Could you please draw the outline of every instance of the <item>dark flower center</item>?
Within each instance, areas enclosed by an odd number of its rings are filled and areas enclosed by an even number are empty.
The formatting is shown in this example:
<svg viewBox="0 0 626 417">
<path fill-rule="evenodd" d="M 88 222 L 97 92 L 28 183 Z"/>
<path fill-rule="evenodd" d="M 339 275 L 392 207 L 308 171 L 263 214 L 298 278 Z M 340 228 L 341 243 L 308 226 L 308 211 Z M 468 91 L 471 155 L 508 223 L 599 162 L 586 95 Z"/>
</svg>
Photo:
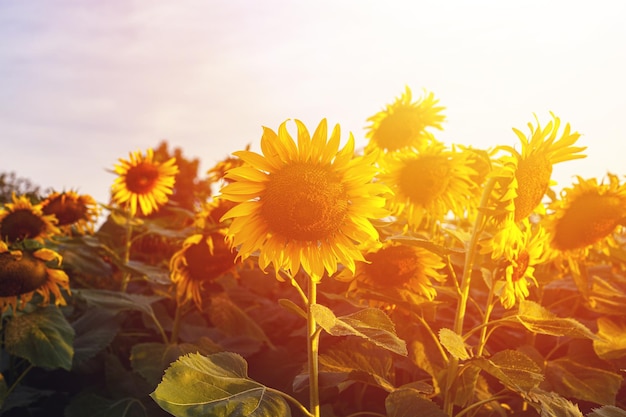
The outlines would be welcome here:
<svg viewBox="0 0 626 417">
<path fill-rule="evenodd" d="M 448 186 L 450 179 L 450 168 L 448 159 L 444 156 L 432 155 L 425 155 L 415 159 L 407 160 L 399 175 L 398 185 L 401 192 L 414 204 L 423 206 L 427 205 L 435 200 L 444 193 Z"/>
<path fill-rule="evenodd" d="M 406 283 L 419 272 L 420 266 L 418 257 L 414 249 L 408 246 L 389 246 L 378 251 L 367 255 L 365 259 L 371 263 L 365 265 L 365 272 L 377 285 L 392 286 L 400 286 Z"/>
<path fill-rule="evenodd" d="M 45 222 L 38 216 L 29 210 L 23 209 L 19 209 L 8 214 L 2 221 L 0 225 L 0 235 L 4 241 L 13 242 L 20 240 L 31 238 L 36 238 L 45 231 Z"/>
<path fill-rule="evenodd" d="M 130 168 L 126 174 L 125 182 L 128 189 L 131 193 L 138 194 L 146 194 L 152 191 L 159 177 L 159 171 L 157 166 L 151 163 L 146 162 L 142 162 L 137 165 Z"/>
<path fill-rule="evenodd" d="M 58 220 L 58 226 L 63 226 L 72 224 L 82 219 L 87 219 L 87 213 L 88 209 L 85 204 L 72 198 L 68 198 L 64 195 L 60 195 L 50 200 L 49 200 L 42 210 L 45 215 L 54 215 Z"/>
<path fill-rule="evenodd" d="M 46 267 L 45 263 L 29 254 L 25 253 L 20 257 L 14 255 L 9 252 L 0 253 L 0 297 L 6 297 L 17 296 L 31 292 L 39 288 L 45 284 L 48 278 Z"/>
<path fill-rule="evenodd" d="M 214 251 L 212 256 L 208 246 L 204 241 L 191 245 L 185 250 L 184 255 L 187 265 L 189 275 L 191 279 L 196 282 L 211 281 L 221 276 L 233 267 L 236 255 L 228 249 L 220 234 L 214 238 Z"/>
<path fill-rule="evenodd" d="M 292 240 L 303 241 L 319 241 L 330 237 L 341 228 L 347 216 L 349 203 L 347 194 L 340 178 L 327 167 L 305 162 L 295 162 L 271 174 L 265 192 L 261 198 L 262 205 L 261 214 L 266 221 L 271 231 Z"/>
</svg>

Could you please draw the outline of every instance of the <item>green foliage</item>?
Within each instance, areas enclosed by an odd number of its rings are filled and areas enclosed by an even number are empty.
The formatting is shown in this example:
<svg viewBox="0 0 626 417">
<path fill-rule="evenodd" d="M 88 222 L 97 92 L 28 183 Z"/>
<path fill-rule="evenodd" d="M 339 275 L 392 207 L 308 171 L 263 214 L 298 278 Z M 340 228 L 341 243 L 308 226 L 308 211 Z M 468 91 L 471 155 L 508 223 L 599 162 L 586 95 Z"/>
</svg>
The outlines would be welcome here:
<svg viewBox="0 0 626 417">
<path fill-rule="evenodd" d="M 189 354 L 180 358 L 167 369 L 162 382 L 151 395 L 160 406 L 177 417 L 197 417 L 202 416 L 237 417 L 241 416 L 258 417 L 291 417 L 290 409 L 283 398 L 263 385 L 250 379 L 247 374 L 247 362 L 240 356 L 232 353 L 224 352 L 205 356 L 197 354 Z"/>
<path fill-rule="evenodd" d="M 5 331 L 5 348 L 8 353 L 28 360 L 32 365 L 48 369 L 62 368 L 67 370 L 71 370 L 74 351 L 73 345 L 75 332 L 60 310 L 54 307 L 42 307 L 26 314 L 15 315 L 7 324 Z"/>
</svg>

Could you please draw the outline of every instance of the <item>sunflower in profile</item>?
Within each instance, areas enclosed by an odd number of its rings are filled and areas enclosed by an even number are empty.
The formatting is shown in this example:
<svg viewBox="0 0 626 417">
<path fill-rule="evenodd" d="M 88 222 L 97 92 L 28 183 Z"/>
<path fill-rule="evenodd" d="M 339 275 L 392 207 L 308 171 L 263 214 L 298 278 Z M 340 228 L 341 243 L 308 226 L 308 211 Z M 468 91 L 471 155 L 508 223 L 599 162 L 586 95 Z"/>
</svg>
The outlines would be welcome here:
<svg viewBox="0 0 626 417">
<path fill-rule="evenodd" d="M 547 247 L 549 236 L 543 227 L 531 223 L 526 219 L 521 222 L 521 231 L 520 245 L 515 252 L 502 251 L 497 240 L 489 240 L 485 245 L 485 252 L 491 251 L 492 257 L 498 264 L 495 271 L 496 285 L 496 291 L 500 291 L 500 301 L 506 309 L 512 308 L 517 301 L 524 300 L 529 296 L 529 284 L 538 285 L 535 276 L 535 266 L 547 261 L 551 255 Z"/>
<path fill-rule="evenodd" d="M 235 260 L 236 254 L 225 241 L 225 235 L 221 232 L 215 232 L 210 235 L 196 234 L 187 238 L 180 249 L 170 259 L 170 274 L 172 282 L 176 285 L 177 300 L 181 305 L 193 300 L 198 308 L 202 309 L 203 294 L 206 287 L 225 274 L 231 272 L 235 272 L 236 264 Z"/>
<path fill-rule="evenodd" d="M 379 289 L 383 292 L 395 293 L 390 298 L 402 298 L 402 293 L 407 290 L 411 292 L 422 296 L 431 301 L 436 297 L 437 292 L 431 281 L 443 282 L 446 276 L 439 272 L 445 265 L 439 256 L 425 248 L 397 241 L 388 240 L 383 243 L 382 247 L 371 251 L 365 255 L 365 262 L 359 262 L 354 276 L 353 287 L 358 287 L 364 284 L 374 289 Z"/>
<path fill-rule="evenodd" d="M 537 120 L 536 127 L 529 123 L 530 134 L 526 136 L 518 129 L 513 129 L 521 143 L 521 153 L 508 146 L 501 146 L 497 149 L 510 153 L 494 161 L 497 166 L 490 175 L 497 181 L 494 189 L 493 218 L 499 230 L 493 240 L 499 241 L 497 247 L 509 257 L 515 256 L 518 247 L 522 246 L 523 231 L 520 227 L 520 222 L 529 217 L 532 213 L 545 214 L 545 206 L 542 201 L 549 187 L 555 184 L 551 179 L 554 164 L 570 160 L 583 158 L 587 155 L 579 153 L 587 148 L 573 146 L 581 135 L 572 131 L 568 123 L 559 136 L 560 120 L 551 113 L 553 119 L 543 129 Z"/>
<path fill-rule="evenodd" d="M 8 245 L 0 240 L 0 310 L 3 314 L 10 306 L 15 311 L 24 307 L 37 293 L 42 297 L 41 305 L 49 305 L 54 295 L 54 305 L 66 305 L 61 289 L 69 292 L 69 279 L 65 272 L 59 268 L 61 261 L 61 255 L 49 249 L 43 248 L 35 250 L 10 250 Z"/>
<path fill-rule="evenodd" d="M 390 186 L 395 195 L 388 200 L 389 207 L 393 215 L 406 218 L 410 227 L 416 229 L 423 225 L 423 221 L 440 221 L 450 211 L 461 218 L 473 203 L 475 197 L 473 177 L 476 173 L 471 166 L 471 155 L 466 152 L 458 152 L 454 149 L 449 150 L 441 143 L 433 139 L 431 144 L 421 146 L 416 152 L 387 154 L 379 161 L 383 169 L 379 177 L 380 181 Z"/>
<path fill-rule="evenodd" d="M 430 93 L 416 101 L 412 100 L 412 93 L 407 85 L 405 92 L 390 105 L 367 120 L 372 122 L 365 136 L 370 140 L 364 151 L 368 152 L 375 148 L 387 152 L 393 152 L 420 145 L 431 138 L 426 133 L 428 128 L 442 129 L 441 123 L 446 119 L 442 112 L 445 108 L 437 105 L 439 101 L 434 98 L 434 94 Z"/>
<path fill-rule="evenodd" d="M 112 186 L 112 200 L 129 211 L 132 216 L 136 215 L 139 206 L 142 215 L 146 216 L 157 210 L 168 201 L 175 183 L 175 177 L 178 172 L 175 156 L 162 163 L 155 161 L 153 151 L 150 147 L 147 151 L 145 156 L 138 151 L 130 154 L 130 160 L 119 159 L 119 164 L 115 165 L 114 173 L 119 174 Z"/>
<path fill-rule="evenodd" d="M 26 195 L 18 197 L 14 194 L 12 196 L 12 203 L 6 203 L 0 210 L 0 240 L 5 242 L 12 243 L 27 239 L 37 240 L 41 242 L 46 239 L 61 232 L 56 225 L 58 220 L 52 215 L 43 213 L 41 204 L 33 205 Z"/>
<path fill-rule="evenodd" d="M 298 132 L 297 145 L 288 132 L 286 122 L 281 124 L 277 133 L 265 127 L 261 142 L 262 155 L 248 150 L 233 153 L 245 162 L 243 166 L 231 169 L 225 177 L 233 181 L 221 188 L 221 198 L 238 203 L 223 216 L 221 220 L 232 219 L 228 232 L 233 246 L 238 248 L 238 257 L 245 259 L 258 250 L 260 266 L 264 271 L 269 264 L 273 265 L 277 274 L 281 268 L 295 275 L 301 268 L 315 280 L 321 279 L 325 271 L 331 276 L 337 269 L 338 262 L 354 272 L 356 260 L 364 260 L 357 243 L 378 239 L 378 233 L 369 220 L 385 217 L 388 213 L 384 208 L 385 199 L 380 195 L 390 191 L 385 185 L 370 182 L 377 172 L 375 165 L 376 153 L 360 156 L 354 156 L 354 139 L 352 134 L 344 147 L 339 151 L 340 127 L 336 125 L 327 141 L 327 121 L 323 119 L 311 137 L 304 124 L 296 119 Z"/>
<path fill-rule="evenodd" d="M 80 195 L 74 191 L 65 191 L 63 192 L 54 192 L 47 196 L 41 203 L 42 212 L 46 215 L 54 215 L 58 221 L 57 225 L 62 232 L 66 234 L 72 234 L 73 229 L 81 235 L 87 232 L 93 233 L 95 224 L 100 214 L 100 209 L 96 201 L 90 195 Z"/>
<path fill-rule="evenodd" d="M 551 236 L 551 247 L 558 251 L 572 254 L 579 253 L 585 256 L 589 248 L 596 246 L 600 249 L 606 248 L 606 243 L 614 243 L 611 236 L 616 229 L 621 227 L 626 217 L 626 184 L 620 184 L 617 175 L 608 174 L 608 183 L 598 183 L 595 178 L 585 180 L 577 176 L 578 183 L 570 188 L 564 188 L 561 192 L 562 199 L 554 201 L 549 208 L 552 213 L 546 218 L 547 226 Z"/>
<path fill-rule="evenodd" d="M 511 154 L 500 158 L 501 168 L 497 175 L 503 175 L 511 181 L 505 191 L 504 200 L 513 199 L 512 211 L 509 217 L 516 223 L 526 218 L 535 211 L 545 214 L 545 208 L 541 203 L 550 185 L 554 185 L 551 179 L 554 164 L 562 162 L 587 157 L 579 152 L 583 152 L 587 147 L 573 147 L 581 134 L 572 131 L 568 123 L 559 137 L 560 119 L 551 113 L 553 119 L 543 129 L 537 120 L 537 126 L 528 123 L 530 133 L 528 137 L 518 129 L 513 128 L 521 143 L 521 153 L 509 146 L 502 146 L 498 148 Z"/>
</svg>

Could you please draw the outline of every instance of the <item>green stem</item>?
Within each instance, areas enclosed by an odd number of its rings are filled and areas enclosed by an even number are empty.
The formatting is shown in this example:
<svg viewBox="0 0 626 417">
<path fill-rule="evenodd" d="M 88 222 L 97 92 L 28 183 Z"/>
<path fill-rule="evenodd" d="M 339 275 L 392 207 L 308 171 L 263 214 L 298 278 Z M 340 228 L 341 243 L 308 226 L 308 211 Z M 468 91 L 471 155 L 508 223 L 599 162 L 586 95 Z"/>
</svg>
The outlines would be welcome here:
<svg viewBox="0 0 626 417">
<path fill-rule="evenodd" d="M 310 402 L 309 409 L 313 417 L 320 417 L 319 388 L 319 364 L 318 362 L 319 332 L 317 332 L 317 326 L 316 321 L 313 315 L 313 307 L 316 303 L 316 283 L 312 277 L 308 275 L 307 332 L 307 347 L 309 378 L 309 396 Z"/>
<path fill-rule="evenodd" d="M 123 261 L 125 266 L 129 264 L 130 257 L 132 233 L 132 221 L 131 223 L 132 216 L 130 212 L 126 212 L 126 232 Z M 121 287 L 121 292 L 125 294 L 131 275 L 129 271 L 125 271 L 123 275 Z"/>
<path fill-rule="evenodd" d="M 483 317 L 482 327 L 476 355 L 478 357 L 482 356 L 483 351 L 486 344 L 488 327 L 490 316 L 493 310 L 494 306 L 494 284 L 492 279 L 490 287 L 488 296 L 487 307 Z"/>
<path fill-rule="evenodd" d="M 170 338 L 170 344 L 175 344 L 178 340 L 181 319 L 183 315 L 182 312 L 183 307 L 179 301 L 177 296 L 176 305 L 175 315 L 172 327 Z"/>
<path fill-rule="evenodd" d="M 34 368 L 34 364 L 29 364 L 29 366 L 20 374 L 7 391 L 4 398 L 8 398 L 9 396 L 12 392 L 19 384 L 24 377 Z"/>
<path fill-rule="evenodd" d="M 454 332 L 462 336 L 464 322 L 469 296 L 472 272 L 478 245 L 478 240 L 482 231 L 485 219 L 484 209 L 488 203 L 492 189 L 495 184 L 495 179 L 491 178 L 486 184 L 482 194 L 478 212 L 473 227 L 472 234 L 469 241 L 464 264 L 460 287 L 459 299 L 455 316 L 454 327 Z M 455 394 L 452 390 L 452 386 L 455 380 L 459 364 L 458 359 L 451 357 L 448 365 L 443 410 L 448 416 L 452 417 L 454 404 L 453 399 Z"/>
</svg>

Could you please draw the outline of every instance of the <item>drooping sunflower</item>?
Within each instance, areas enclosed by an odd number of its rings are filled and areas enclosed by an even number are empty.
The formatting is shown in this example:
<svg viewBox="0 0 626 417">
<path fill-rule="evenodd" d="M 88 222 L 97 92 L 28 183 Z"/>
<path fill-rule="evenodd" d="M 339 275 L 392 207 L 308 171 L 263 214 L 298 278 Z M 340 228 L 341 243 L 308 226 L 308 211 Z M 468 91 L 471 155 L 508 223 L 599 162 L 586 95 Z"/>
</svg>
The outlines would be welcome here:
<svg viewBox="0 0 626 417">
<path fill-rule="evenodd" d="M 259 249 L 259 266 L 264 270 L 272 263 L 277 273 L 281 268 L 295 275 L 302 267 L 313 279 L 320 280 L 326 271 L 330 276 L 336 271 L 338 262 L 355 272 L 355 260 L 364 260 L 357 243 L 378 239 L 378 233 L 369 220 L 385 217 L 388 213 L 384 208 L 385 200 L 381 195 L 390 191 L 385 185 L 370 182 L 378 170 L 374 165 L 376 153 L 360 156 L 354 155 L 354 137 L 350 136 L 345 146 L 340 151 L 340 126 L 336 125 L 327 141 L 327 121 L 322 119 L 312 137 L 303 123 L 296 119 L 298 138 L 296 144 L 287 130 L 287 121 L 281 124 L 277 133 L 266 127 L 260 142 L 263 155 L 248 150 L 233 153 L 247 164 L 227 171 L 226 177 L 234 182 L 221 188 L 221 198 L 238 203 L 223 216 L 221 220 L 232 219 L 228 233 L 234 246 L 238 248 L 238 257 L 244 259 Z"/>
<path fill-rule="evenodd" d="M 437 105 L 439 101 L 435 99 L 432 92 L 413 102 L 411 89 L 407 86 L 404 93 L 383 110 L 366 120 L 372 122 L 365 136 L 370 140 L 364 151 L 368 152 L 375 148 L 384 151 L 399 151 L 411 147 L 419 146 L 424 142 L 430 141 L 430 136 L 425 135 L 428 128 L 442 129 L 441 123 L 446 119 L 441 112 L 446 108 Z"/>
<path fill-rule="evenodd" d="M 67 305 L 60 289 L 70 292 L 69 279 L 65 272 L 57 267 L 61 265 L 61 256 L 54 251 L 44 248 L 31 251 L 23 249 L 19 250 L 10 250 L 8 245 L 0 240 L 0 312 L 4 312 L 10 307 L 15 311 L 24 307 L 37 293 L 42 296 L 41 305 L 47 305 L 51 303 L 51 296 L 54 296 L 54 305 Z"/>
<path fill-rule="evenodd" d="M 58 220 L 52 215 L 43 213 L 41 204 L 32 204 L 28 197 L 24 196 L 17 197 L 14 193 L 12 196 L 12 203 L 6 203 L 0 210 L 0 240 L 11 243 L 26 239 L 36 240 L 41 242 L 46 239 L 60 233 L 56 225 Z"/>
<path fill-rule="evenodd" d="M 119 205 L 129 210 L 133 216 L 137 213 L 138 205 L 142 214 L 146 216 L 157 210 L 168 201 L 175 183 L 175 177 L 178 172 L 175 156 L 162 163 L 155 161 L 153 151 L 150 147 L 144 156 L 139 150 L 130 154 L 130 160 L 119 159 L 119 164 L 115 165 L 114 172 L 118 175 L 112 186 L 112 200 Z"/>
<path fill-rule="evenodd" d="M 528 124 L 531 135 L 527 136 L 522 132 L 514 127 L 513 130 L 521 142 L 521 153 L 509 146 L 500 146 L 499 149 L 509 152 L 511 154 L 503 157 L 499 161 L 502 167 L 496 175 L 508 177 L 510 181 L 509 186 L 504 189 L 506 194 L 502 196 L 502 200 L 513 199 L 512 211 L 509 216 L 516 223 L 526 218 L 535 211 L 545 214 L 545 208 L 541 203 L 550 185 L 554 185 L 551 179 L 554 164 L 562 162 L 587 157 L 579 152 L 583 152 L 587 147 L 577 147 L 573 146 L 581 135 L 576 132 L 572 132 L 568 123 L 559 137 L 560 119 L 551 112 L 552 120 L 543 129 L 537 119 L 537 125 Z M 502 202 L 507 205 L 507 200 Z"/>
<path fill-rule="evenodd" d="M 517 301 L 524 300 L 529 296 L 529 284 L 538 285 L 535 276 L 535 266 L 547 261 L 550 256 L 550 252 L 547 248 L 549 236 L 541 225 L 532 224 L 525 218 L 521 223 L 521 236 L 519 240 L 520 246 L 514 251 L 502 251 L 497 240 L 491 239 L 485 243 L 485 252 L 490 252 L 497 265 L 494 276 L 496 280 L 496 291 L 500 291 L 500 300 L 504 308 L 508 309 L 513 307 Z"/>
<path fill-rule="evenodd" d="M 612 243 L 611 235 L 623 222 L 626 217 L 626 184 L 620 184 L 618 177 L 613 174 L 607 174 L 608 183 L 600 183 L 594 178 L 586 180 L 578 176 L 578 183 L 570 188 L 564 188 L 561 192 L 561 200 L 554 201 L 549 207 L 552 213 L 546 219 L 547 227 L 551 236 L 551 247 L 559 251 L 573 254 L 578 253 L 585 255 L 590 247 L 596 246 L 600 249 L 606 248 L 606 243 Z"/>
<path fill-rule="evenodd" d="M 572 131 L 568 123 L 559 137 L 560 119 L 550 112 L 553 119 L 543 129 L 538 121 L 536 125 L 528 124 L 530 132 L 528 137 L 518 129 L 513 128 L 521 143 L 521 153 L 509 146 L 501 146 L 497 148 L 510 153 L 494 161 L 496 165 L 490 176 L 495 180 L 493 208 L 495 214 L 493 218 L 498 228 L 494 240 L 500 242 L 497 246 L 498 256 L 504 252 L 509 257 L 515 257 L 517 248 L 522 246 L 523 231 L 520 227 L 520 222 L 529 217 L 532 213 L 545 214 L 545 206 L 542 201 L 549 187 L 555 184 L 551 179 L 554 164 L 562 162 L 587 157 L 581 153 L 587 148 L 573 146 L 581 135 Z"/>
<path fill-rule="evenodd" d="M 393 292 L 394 296 L 389 298 L 402 297 L 402 291 L 407 290 L 420 295 L 431 301 L 436 297 L 437 292 L 431 280 L 442 282 L 447 278 L 439 271 L 446 266 L 439 256 L 425 248 L 397 241 L 386 240 L 380 248 L 371 251 L 365 255 L 365 262 L 358 262 L 357 270 L 354 277 L 353 286 L 358 287 L 361 282 L 375 289 L 379 289 L 385 292 Z"/>
<path fill-rule="evenodd" d="M 474 190 L 476 186 L 472 179 L 477 173 L 471 167 L 470 153 L 446 149 L 442 143 L 433 139 L 431 144 L 421 146 L 416 152 L 398 153 L 387 154 L 379 161 L 384 171 L 379 176 L 380 181 L 388 185 L 394 191 L 394 196 L 388 200 L 389 207 L 393 215 L 406 218 L 410 227 L 416 229 L 423 225 L 423 221 L 439 221 L 450 211 L 460 218 L 469 208 L 475 198 Z"/>
<path fill-rule="evenodd" d="M 95 224 L 100 214 L 100 209 L 96 201 L 90 195 L 80 195 L 74 191 L 65 191 L 63 192 L 53 192 L 46 197 L 41 203 L 42 212 L 46 215 L 54 215 L 58 221 L 57 225 L 62 232 L 66 234 L 71 234 L 73 230 L 80 234 L 88 233 L 93 233 Z"/>
<path fill-rule="evenodd" d="M 171 257 L 170 264 L 170 274 L 172 282 L 176 285 L 177 301 L 182 304 L 192 300 L 198 308 L 202 310 L 203 293 L 207 285 L 213 282 L 218 278 L 229 272 L 236 272 L 236 254 L 225 241 L 225 236 L 223 232 L 215 232 L 208 235 L 196 234 L 189 237 L 184 241 L 182 248 Z"/>
</svg>

